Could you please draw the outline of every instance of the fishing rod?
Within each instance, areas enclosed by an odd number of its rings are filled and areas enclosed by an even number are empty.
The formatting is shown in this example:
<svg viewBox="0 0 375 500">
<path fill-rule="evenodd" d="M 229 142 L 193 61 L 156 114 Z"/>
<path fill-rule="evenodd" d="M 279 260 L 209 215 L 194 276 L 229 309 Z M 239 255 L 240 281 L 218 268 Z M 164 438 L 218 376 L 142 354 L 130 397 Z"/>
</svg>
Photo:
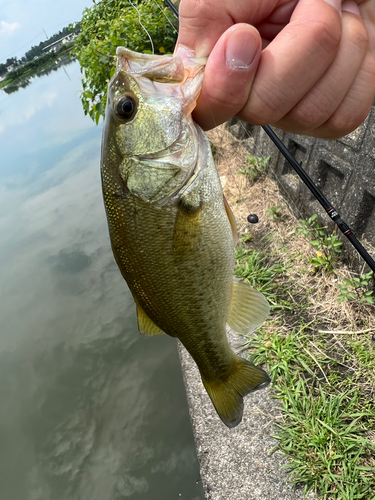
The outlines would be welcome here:
<svg viewBox="0 0 375 500">
<path fill-rule="evenodd" d="M 331 219 L 338 226 L 341 231 L 348 239 L 368 265 L 375 274 L 375 262 L 374 260 L 352 232 L 351 228 L 343 221 L 334 207 L 321 192 L 301 166 L 274 132 L 269 125 L 262 126 L 262 128 L 273 142 L 304 183 L 324 209 L 327 214 Z M 165 2 L 169 8 L 173 11 L 174 15 L 178 18 L 179 14 L 177 9 L 171 0 L 165 0 Z M 248 218 L 249 222 L 253 223 L 258 221 L 258 217 L 251 213 Z"/>
<path fill-rule="evenodd" d="M 352 244 L 374 273 L 375 273 L 375 262 L 368 252 L 358 240 L 348 225 L 343 221 L 338 213 L 332 205 L 320 191 L 306 172 L 302 169 L 300 165 L 291 154 L 281 140 L 277 136 L 270 126 L 268 125 L 262 127 L 267 134 L 290 164 L 301 179 L 314 196 L 324 209 L 328 215 L 335 223 Z"/>
<path fill-rule="evenodd" d="M 173 4 L 171 0 L 165 0 L 165 2 L 169 8 L 173 11 L 174 14 L 177 19 L 179 18 L 179 14 L 178 10 L 174 4 Z"/>
</svg>

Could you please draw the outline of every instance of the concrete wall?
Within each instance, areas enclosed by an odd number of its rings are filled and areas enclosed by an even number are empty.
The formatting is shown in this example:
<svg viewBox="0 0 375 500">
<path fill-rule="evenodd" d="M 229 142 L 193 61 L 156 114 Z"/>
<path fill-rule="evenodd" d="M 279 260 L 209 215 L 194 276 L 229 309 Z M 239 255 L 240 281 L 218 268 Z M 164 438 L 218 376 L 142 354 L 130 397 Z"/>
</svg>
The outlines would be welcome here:
<svg viewBox="0 0 375 500">
<path fill-rule="evenodd" d="M 338 140 L 323 140 L 284 132 L 278 129 L 273 129 L 324 195 L 332 204 L 370 254 L 375 258 L 375 108 L 373 105 L 372 111 L 363 124 L 350 134 Z M 229 131 L 238 138 L 244 140 L 248 150 L 256 156 L 270 156 L 269 169 L 276 179 L 282 191 L 291 202 L 291 206 L 299 217 L 308 217 L 317 212 L 321 222 L 332 230 L 334 226 L 323 209 L 303 183 L 289 164 L 273 144 L 262 128 L 243 123 L 233 118 L 228 124 Z M 357 259 L 357 253 L 343 235 L 342 239 L 349 257 L 355 267 L 361 270 L 363 263 L 362 259 Z"/>
</svg>

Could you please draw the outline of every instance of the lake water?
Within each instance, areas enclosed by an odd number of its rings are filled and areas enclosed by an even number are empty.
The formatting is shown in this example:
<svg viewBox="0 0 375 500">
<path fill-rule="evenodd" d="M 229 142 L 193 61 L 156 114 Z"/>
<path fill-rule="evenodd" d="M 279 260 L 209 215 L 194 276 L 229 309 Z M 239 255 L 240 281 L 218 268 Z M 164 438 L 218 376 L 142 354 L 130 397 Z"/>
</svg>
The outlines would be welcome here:
<svg viewBox="0 0 375 500">
<path fill-rule="evenodd" d="M 0 457 L 0 500 L 167 500 L 174 499 L 199 500 L 204 499 L 175 340 L 166 336 L 147 338 L 139 336 L 132 297 L 115 263 L 111 252 L 100 186 L 99 159 L 102 126 L 97 127 L 84 115 L 79 101 L 80 75 L 78 62 L 45 76 L 37 78 L 27 87 L 9 95 L 0 91 Z"/>
</svg>

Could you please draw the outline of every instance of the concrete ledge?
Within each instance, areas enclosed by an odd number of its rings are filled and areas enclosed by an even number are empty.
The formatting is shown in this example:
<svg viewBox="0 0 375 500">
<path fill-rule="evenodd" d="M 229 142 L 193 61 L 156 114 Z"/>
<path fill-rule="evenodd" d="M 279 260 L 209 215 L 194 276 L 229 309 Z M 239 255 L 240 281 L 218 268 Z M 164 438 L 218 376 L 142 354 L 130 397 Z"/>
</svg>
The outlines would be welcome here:
<svg viewBox="0 0 375 500">
<path fill-rule="evenodd" d="M 197 452 L 205 495 L 208 500 L 303 500 L 302 489 L 290 486 L 287 481 L 287 472 L 280 468 L 288 463 L 286 457 L 278 452 L 269 454 L 270 450 L 277 445 L 277 441 L 270 436 L 274 433 L 273 424 L 280 416 L 276 400 L 270 398 L 268 389 L 248 395 L 245 399 L 245 409 L 242 422 L 235 429 L 229 429 L 220 421 L 204 388 L 194 361 L 184 347 L 179 342 L 179 351 Z M 243 343 L 243 337 L 228 329 L 228 337 L 233 349 L 237 352 Z M 309 494 L 308 499 L 316 499 L 315 495 Z"/>
</svg>

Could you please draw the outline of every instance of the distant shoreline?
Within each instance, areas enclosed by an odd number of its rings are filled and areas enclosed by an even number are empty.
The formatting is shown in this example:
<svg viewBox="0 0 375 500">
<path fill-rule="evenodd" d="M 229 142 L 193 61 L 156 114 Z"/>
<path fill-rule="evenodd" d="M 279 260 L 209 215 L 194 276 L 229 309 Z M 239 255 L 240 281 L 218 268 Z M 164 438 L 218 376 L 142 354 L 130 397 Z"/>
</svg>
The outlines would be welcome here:
<svg viewBox="0 0 375 500">
<path fill-rule="evenodd" d="M 49 69 L 53 69 L 60 60 L 65 57 L 73 58 L 71 54 L 74 45 L 74 41 L 66 43 L 54 52 L 50 52 L 41 56 L 34 60 L 28 62 L 8 72 L 4 80 L 0 81 L 0 90 L 11 91 L 14 86 L 14 91 L 21 87 L 26 86 L 31 78 L 38 75 L 41 72 Z"/>
</svg>

